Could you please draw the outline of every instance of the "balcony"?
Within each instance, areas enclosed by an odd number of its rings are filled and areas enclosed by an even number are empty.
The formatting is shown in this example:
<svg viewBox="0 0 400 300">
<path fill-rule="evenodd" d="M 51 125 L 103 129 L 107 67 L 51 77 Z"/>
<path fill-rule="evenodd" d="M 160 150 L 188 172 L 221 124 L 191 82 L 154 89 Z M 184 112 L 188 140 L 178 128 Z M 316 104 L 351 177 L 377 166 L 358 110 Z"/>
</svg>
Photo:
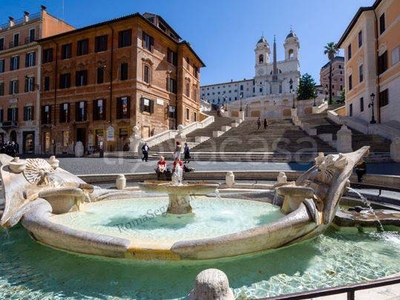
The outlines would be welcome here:
<svg viewBox="0 0 400 300">
<path fill-rule="evenodd" d="M 3 129 L 18 128 L 18 122 L 16 121 L 5 121 L 3 122 L 2 122 L 0 127 Z"/>
</svg>

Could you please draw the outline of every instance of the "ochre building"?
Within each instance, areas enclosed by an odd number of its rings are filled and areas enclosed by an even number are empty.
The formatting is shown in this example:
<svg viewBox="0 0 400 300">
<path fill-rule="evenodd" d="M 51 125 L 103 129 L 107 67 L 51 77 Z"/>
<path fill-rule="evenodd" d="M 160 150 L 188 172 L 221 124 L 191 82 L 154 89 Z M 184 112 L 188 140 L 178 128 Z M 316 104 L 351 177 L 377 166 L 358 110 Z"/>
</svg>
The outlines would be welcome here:
<svg viewBox="0 0 400 300">
<path fill-rule="evenodd" d="M 37 40 L 52 35 L 68 31 L 75 29 L 61 20 L 50 15 L 47 11 L 46 7 L 42 6 L 40 12 L 32 14 L 26 11 L 21 18 L 10 17 L 8 22 L 0 26 L 0 140 L 0 147 L 9 142 L 17 145 L 19 154 L 40 153 L 41 149 L 40 124 L 40 78 L 41 50 Z"/>
<path fill-rule="evenodd" d="M 344 50 L 345 54 L 346 98 L 346 115 L 355 118 L 368 124 L 375 124 L 395 122 L 400 122 L 400 6 L 400 0 L 376 0 L 371 7 L 361 7 L 356 14 L 338 42 L 338 46 Z"/>
</svg>

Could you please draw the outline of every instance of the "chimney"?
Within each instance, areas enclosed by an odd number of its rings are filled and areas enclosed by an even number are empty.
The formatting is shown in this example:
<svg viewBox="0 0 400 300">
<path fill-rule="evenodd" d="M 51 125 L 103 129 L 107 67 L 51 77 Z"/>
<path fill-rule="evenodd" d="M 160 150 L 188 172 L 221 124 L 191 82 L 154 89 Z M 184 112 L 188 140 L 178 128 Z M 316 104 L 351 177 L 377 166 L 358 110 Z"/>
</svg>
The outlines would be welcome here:
<svg viewBox="0 0 400 300">
<path fill-rule="evenodd" d="M 43 5 L 41 5 L 41 9 L 42 11 L 46 11 L 47 7 Z"/>
<path fill-rule="evenodd" d="M 24 11 L 24 23 L 28 22 L 29 20 L 29 12 L 28 11 Z"/>
<path fill-rule="evenodd" d="M 15 25 L 14 18 L 10 16 L 9 17 L 9 27 L 13 27 Z"/>
</svg>

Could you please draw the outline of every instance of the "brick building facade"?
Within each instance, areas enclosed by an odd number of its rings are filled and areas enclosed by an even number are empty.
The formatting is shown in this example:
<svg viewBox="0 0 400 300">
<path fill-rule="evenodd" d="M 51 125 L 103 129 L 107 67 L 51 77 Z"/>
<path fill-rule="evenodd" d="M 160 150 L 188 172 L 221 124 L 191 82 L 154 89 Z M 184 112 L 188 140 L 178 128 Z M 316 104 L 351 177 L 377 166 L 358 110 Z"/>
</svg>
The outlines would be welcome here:
<svg viewBox="0 0 400 300">
<path fill-rule="evenodd" d="M 107 151 L 119 151 L 129 149 L 129 139 L 134 125 L 138 127 L 143 138 L 151 136 L 167 130 L 176 128 L 178 124 L 184 125 L 200 120 L 200 69 L 204 64 L 188 43 L 181 40 L 180 36 L 159 16 L 147 13 L 142 15 L 138 13 L 92 25 L 83 28 L 39 40 L 42 49 L 41 104 L 41 113 L 42 153 L 71 153 L 77 141 L 81 141 L 88 152 L 102 148 Z"/>
<path fill-rule="evenodd" d="M 332 62 L 332 95 L 333 99 L 340 99 L 342 91 L 345 87 L 345 81 L 344 56 L 335 56 Z M 325 93 L 328 99 L 329 89 L 329 79 L 330 73 L 329 62 L 323 66 L 320 71 L 320 82 L 321 86 Z"/>
</svg>

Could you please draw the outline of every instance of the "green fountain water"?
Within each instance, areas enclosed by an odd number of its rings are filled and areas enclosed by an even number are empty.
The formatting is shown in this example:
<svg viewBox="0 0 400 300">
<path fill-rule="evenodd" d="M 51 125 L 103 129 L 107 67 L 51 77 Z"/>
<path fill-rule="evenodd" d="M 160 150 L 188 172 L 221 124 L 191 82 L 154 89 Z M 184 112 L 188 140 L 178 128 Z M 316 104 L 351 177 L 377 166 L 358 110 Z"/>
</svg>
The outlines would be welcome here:
<svg viewBox="0 0 400 300">
<path fill-rule="evenodd" d="M 365 281 L 400 273 L 400 236 L 398 232 L 371 233 L 359 233 L 354 230 L 329 231 L 313 240 L 298 244 L 285 248 L 256 255 L 251 255 L 238 258 L 207 261 L 174 262 L 117 260 L 61 252 L 38 244 L 29 238 L 24 228 L 18 226 L 7 231 L 0 229 L 0 298 L 29 299 L 113 299 L 117 298 L 134 299 L 183 299 L 193 287 L 194 278 L 201 271 L 207 268 L 218 268 L 226 273 L 236 296 L 240 299 L 247 297 L 257 298 Z"/>
</svg>

